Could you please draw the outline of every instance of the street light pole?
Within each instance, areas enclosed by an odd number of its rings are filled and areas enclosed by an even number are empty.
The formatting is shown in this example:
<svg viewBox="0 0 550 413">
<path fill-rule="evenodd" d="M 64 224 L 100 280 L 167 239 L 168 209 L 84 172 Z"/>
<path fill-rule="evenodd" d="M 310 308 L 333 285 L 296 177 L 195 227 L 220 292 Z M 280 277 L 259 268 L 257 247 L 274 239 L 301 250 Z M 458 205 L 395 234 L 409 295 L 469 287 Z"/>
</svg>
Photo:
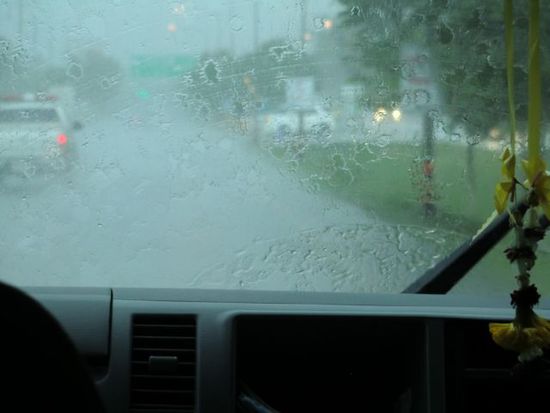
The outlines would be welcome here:
<svg viewBox="0 0 550 413">
<path fill-rule="evenodd" d="M 308 5 L 307 0 L 302 0 L 301 5 L 301 40 L 302 48 L 305 47 L 305 38 L 307 30 L 306 31 L 307 13 L 307 7 Z"/>
<path fill-rule="evenodd" d="M 230 23 L 227 27 L 229 28 L 229 45 L 230 53 L 235 54 L 234 45 L 234 33 Z M 229 6 L 227 10 L 228 14 L 228 18 L 227 21 L 231 22 L 231 21 L 233 17 L 232 10 Z"/>
<path fill-rule="evenodd" d="M 254 0 L 253 3 L 253 53 L 259 53 L 259 21 L 260 17 L 259 12 L 259 7 L 258 0 Z M 259 124 L 258 104 L 259 106 L 258 96 L 254 93 L 253 104 L 254 102 L 252 111 L 254 119 L 253 120 L 253 137 L 258 143 L 260 140 Z"/>
<path fill-rule="evenodd" d="M 21 43 L 23 40 L 24 20 L 23 16 L 24 10 L 24 0 L 19 0 L 18 3 L 18 32 L 20 39 Z"/>
<path fill-rule="evenodd" d="M 306 37 L 307 29 L 306 31 L 307 15 L 307 7 L 308 5 L 307 0 L 302 0 L 301 5 L 301 41 L 302 53 L 304 53 L 305 45 L 306 41 Z M 299 106 L 298 111 L 298 115 L 299 119 L 298 128 L 299 137 L 301 140 L 304 136 L 304 108 Z"/>
<path fill-rule="evenodd" d="M 258 0 L 254 0 L 253 5 L 253 47 L 254 51 L 257 51 L 259 46 L 259 7 Z"/>
<path fill-rule="evenodd" d="M 222 45 L 222 41 L 220 21 L 220 16 L 218 15 L 215 16 L 216 26 L 216 47 L 217 51 L 221 51 L 223 49 Z"/>
</svg>

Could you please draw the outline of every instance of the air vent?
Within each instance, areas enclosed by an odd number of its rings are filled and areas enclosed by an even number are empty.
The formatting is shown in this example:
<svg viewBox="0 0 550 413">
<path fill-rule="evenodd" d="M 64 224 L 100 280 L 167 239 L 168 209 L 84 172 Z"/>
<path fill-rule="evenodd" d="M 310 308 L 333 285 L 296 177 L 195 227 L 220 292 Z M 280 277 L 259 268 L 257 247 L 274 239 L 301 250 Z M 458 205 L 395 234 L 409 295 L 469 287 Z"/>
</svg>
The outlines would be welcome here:
<svg viewBox="0 0 550 413">
<path fill-rule="evenodd" d="M 195 412 L 196 364 L 196 316 L 184 315 L 137 315 L 133 317 L 132 332 L 131 402 L 131 407 L 134 411 L 147 410 L 181 412 Z"/>
</svg>

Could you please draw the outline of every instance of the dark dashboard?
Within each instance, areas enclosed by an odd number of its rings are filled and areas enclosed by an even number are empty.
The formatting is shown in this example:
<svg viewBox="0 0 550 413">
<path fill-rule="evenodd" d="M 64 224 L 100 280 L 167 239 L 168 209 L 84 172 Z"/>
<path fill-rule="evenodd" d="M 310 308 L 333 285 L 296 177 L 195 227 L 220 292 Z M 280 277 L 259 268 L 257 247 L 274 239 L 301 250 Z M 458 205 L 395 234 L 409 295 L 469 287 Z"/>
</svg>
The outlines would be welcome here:
<svg viewBox="0 0 550 413">
<path fill-rule="evenodd" d="M 42 303 L 61 323 L 84 358 L 108 412 L 190 412 L 213 413 L 242 411 L 242 389 L 249 389 L 278 412 L 451 412 L 523 411 L 529 403 L 539 403 L 550 380 L 546 373 L 522 379 L 511 375 L 510 370 L 516 362 L 515 355 L 492 344 L 487 327 L 487 321 L 511 319 L 513 315 L 506 297 L 479 297 L 424 295 L 383 295 L 283 292 L 101 288 L 26 288 L 26 292 Z"/>
</svg>

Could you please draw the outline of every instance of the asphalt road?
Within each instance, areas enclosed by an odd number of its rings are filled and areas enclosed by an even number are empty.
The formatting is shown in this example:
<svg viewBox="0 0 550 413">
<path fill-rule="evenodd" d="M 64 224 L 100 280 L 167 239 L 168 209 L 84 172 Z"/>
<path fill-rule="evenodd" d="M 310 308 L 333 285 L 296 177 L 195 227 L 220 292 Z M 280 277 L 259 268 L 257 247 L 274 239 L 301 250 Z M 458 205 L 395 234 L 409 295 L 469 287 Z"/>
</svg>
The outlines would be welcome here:
<svg viewBox="0 0 550 413">
<path fill-rule="evenodd" d="M 459 235 L 422 227 L 401 227 L 378 220 L 375 211 L 365 211 L 307 189 L 295 177 L 281 169 L 247 137 L 227 131 L 222 125 L 210 124 L 185 114 L 171 94 L 153 96 L 149 100 L 130 99 L 104 104 L 100 109 L 82 107 L 84 128 L 76 135 L 79 157 L 76 166 L 70 171 L 54 174 L 38 173 L 27 178 L 0 174 L 0 278 L 19 285 L 233 288 L 292 290 L 397 292 L 464 239 Z"/>
</svg>

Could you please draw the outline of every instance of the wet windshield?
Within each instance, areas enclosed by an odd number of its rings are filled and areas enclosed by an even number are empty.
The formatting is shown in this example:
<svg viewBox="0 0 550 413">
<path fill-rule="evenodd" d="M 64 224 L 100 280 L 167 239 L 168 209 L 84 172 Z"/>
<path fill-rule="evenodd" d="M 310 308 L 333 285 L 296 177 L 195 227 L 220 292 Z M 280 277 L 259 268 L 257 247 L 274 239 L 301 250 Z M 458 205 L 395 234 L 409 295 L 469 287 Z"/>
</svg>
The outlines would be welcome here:
<svg viewBox="0 0 550 413">
<path fill-rule="evenodd" d="M 0 123 L 6 123 L 15 122 L 19 123 L 36 122 L 54 122 L 59 120 L 55 109 L 7 109 L 1 110 L 0 108 Z"/>
<path fill-rule="evenodd" d="M 467 0 L 224 0 L 151 1 L 147 0 L 10 0 L 0 2 L 0 97 L 9 96 L 11 101 L 0 101 L 0 266 L 2 279 L 20 285 L 190 287 L 359 292 L 399 292 L 471 237 L 493 211 L 492 196 L 500 171 L 499 157 L 508 135 L 502 3 Z M 6 121 L 34 121 L 29 112 L 13 108 L 29 96 L 50 96 L 52 105 L 67 115 L 67 127 L 27 139 L 15 138 Z M 508 265 L 498 253 L 487 257 L 458 289 L 468 293 L 491 293 L 497 285 L 508 291 L 513 280 L 498 273 Z M 526 95 L 526 63 L 517 63 L 516 73 L 520 151 L 525 145 Z M 523 6 L 516 12 L 517 41 L 526 45 L 527 25 Z M 518 62 L 525 62 L 526 48 L 517 47 Z M 544 3 L 542 21 L 550 21 L 550 8 Z M 550 256 L 542 245 L 541 263 Z"/>
</svg>

